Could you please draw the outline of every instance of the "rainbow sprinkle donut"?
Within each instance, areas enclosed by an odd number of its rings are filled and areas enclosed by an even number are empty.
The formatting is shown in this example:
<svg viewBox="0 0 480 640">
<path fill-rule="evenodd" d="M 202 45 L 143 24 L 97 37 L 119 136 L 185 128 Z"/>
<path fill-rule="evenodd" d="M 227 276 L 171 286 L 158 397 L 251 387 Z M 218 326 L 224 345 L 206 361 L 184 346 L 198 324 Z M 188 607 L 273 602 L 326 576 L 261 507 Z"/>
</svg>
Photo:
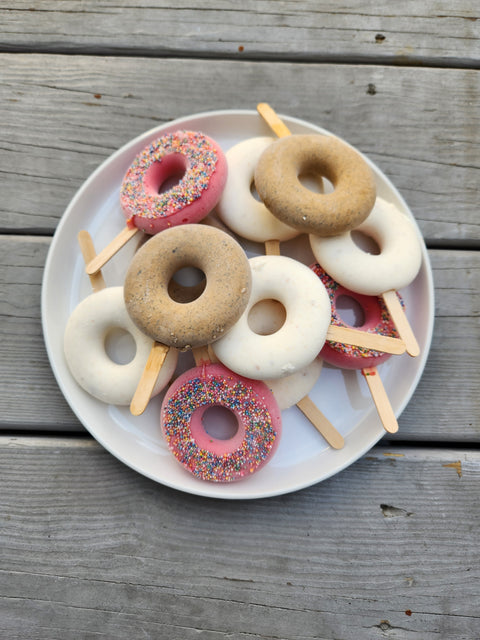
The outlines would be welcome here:
<svg viewBox="0 0 480 640">
<path fill-rule="evenodd" d="M 281 413 L 271 391 L 263 382 L 250 380 L 234 374 L 222 365 L 209 363 L 191 369 L 180 376 L 169 388 L 163 402 L 161 412 L 161 427 L 168 446 L 177 460 L 194 476 L 203 480 L 226 483 L 238 480 L 257 471 L 270 459 L 277 447 L 281 433 Z M 207 409 L 217 406 L 228 408 L 238 420 L 237 432 L 229 439 L 220 439 L 208 434 L 202 420 Z"/>
<path fill-rule="evenodd" d="M 151 142 L 137 155 L 125 176 L 120 189 L 120 201 L 128 226 L 139 228 L 152 235 L 170 226 L 200 221 L 204 217 L 214 208 L 221 196 L 227 177 L 227 162 L 224 154 L 217 143 L 206 135 L 192 131 L 177 131 L 165 135 Z M 175 180 L 182 175 L 180 180 L 164 192 L 160 192 L 162 185 Z"/>
<path fill-rule="evenodd" d="M 359 330 L 398 338 L 399 335 L 390 317 L 386 307 L 381 297 L 363 295 L 349 290 L 332 279 L 322 268 L 319 264 L 312 264 L 311 268 L 323 282 L 329 296 L 331 304 L 331 324 L 346 327 L 350 326 L 342 319 L 337 308 L 337 301 L 342 296 L 352 299 L 358 303 L 363 311 L 364 317 L 362 325 L 353 327 Z M 360 369 L 377 366 L 389 358 L 390 354 L 360 347 L 326 340 L 319 356 L 326 362 L 345 369 Z M 403 303 L 398 293 L 399 300 Z"/>
</svg>

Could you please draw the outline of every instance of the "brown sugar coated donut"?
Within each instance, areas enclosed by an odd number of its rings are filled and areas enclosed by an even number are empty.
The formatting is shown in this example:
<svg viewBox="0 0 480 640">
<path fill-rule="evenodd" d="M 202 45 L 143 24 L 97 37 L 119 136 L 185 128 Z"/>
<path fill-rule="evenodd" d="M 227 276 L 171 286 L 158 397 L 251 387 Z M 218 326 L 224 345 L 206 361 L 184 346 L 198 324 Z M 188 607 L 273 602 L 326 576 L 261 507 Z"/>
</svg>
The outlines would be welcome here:
<svg viewBox="0 0 480 640">
<path fill-rule="evenodd" d="M 247 257 L 239 244 L 226 233 L 215 228 L 199 224 L 189 224 L 167 229 L 154 236 L 141 247 L 133 258 L 127 272 L 124 285 L 124 294 L 127 311 L 138 328 L 157 342 L 180 349 L 187 349 L 210 344 L 223 335 L 237 320 L 243 312 L 248 302 L 251 286 L 251 272 Z M 185 267 L 195 267 L 204 273 L 206 282 L 203 291 L 198 298 L 186 302 L 175 300 L 169 295 L 169 283 L 176 272 Z"/>
<path fill-rule="evenodd" d="M 376 196 L 376 187 L 373 173 L 367 163 L 357 151 L 336 137 L 311 134 L 313 135 L 292 135 L 281 138 L 272 143 L 261 155 L 255 171 L 255 184 L 257 192 L 267 208 L 281 221 L 303 232 L 324 236 L 332 236 L 354 228 L 366 219 L 374 205 Z M 330 193 L 316 193 L 303 186 L 299 179 L 300 174 L 320 174 L 332 183 L 334 191 Z"/>
</svg>

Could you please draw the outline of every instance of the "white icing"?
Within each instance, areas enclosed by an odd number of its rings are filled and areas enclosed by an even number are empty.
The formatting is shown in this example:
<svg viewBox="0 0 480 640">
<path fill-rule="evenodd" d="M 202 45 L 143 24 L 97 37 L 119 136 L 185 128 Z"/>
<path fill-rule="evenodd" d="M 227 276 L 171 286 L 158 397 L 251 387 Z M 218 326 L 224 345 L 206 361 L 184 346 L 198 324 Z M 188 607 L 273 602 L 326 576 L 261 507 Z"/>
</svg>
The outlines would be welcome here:
<svg viewBox="0 0 480 640">
<path fill-rule="evenodd" d="M 258 256 L 249 260 L 252 272 L 252 290 L 247 308 L 237 322 L 224 337 L 212 344 L 212 348 L 217 358 L 231 370 L 246 377 L 261 380 L 274 379 L 288 375 L 301 369 L 313 361 L 324 344 L 331 317 L 329 297 L 323 284 L 313 271 L 303 264 L 290 257 L 273 256 Z M 274 333 L 267 335 L 258 335 L 250 325 L 249 316 L 252 307 L 263 300 L 277 300 L 286 310 L 286 319 L 282 326 Z"/>
<path fill-rule="evenodd" d="M 261 201 L 256 199 L 251 191 L 251 186 L 254 180 L 255 167 L 261 154 L 275 139 L 268 137 L 257 137 L 248 139 L 237 144 L 226 152 L 228 167 L 228 175 L 225 187 L 217 207 L 218 215 L 229 228 L 242 237 L 253 241 L 264 242 L 268 240 L 275 240 L 284 241 L 297 236 L 299 232 L 274 217 Z"/>
<path fill-rule="evenodd" d="M 110 287 L 88 296 L 75 308 L 68 321 L 64 336 L 64 353 L 70 371 L 80 386 L 93 396 L 107 404 L 124 405 L 130 404 L 146 364 L 152 345 L 152 340 L 140 331 L 129 317 L 124 302 L 123 287 Z M 132 360 L 125 364 L 119 364 L 113 361 L 106 352 L 105 342 L 108 334 L 112 329 L 122 329 L 132 336 L 135 343 L 135 354 Z M 160 392 L 170 380 L 175 370 L 178 358 L 178 350 L 170 349 L 167 355 L 153 392 L 153 396 Z"/>
<path fill-rule="evenodd" d="M 379 295 L 390 290 L 398 290 L 409 285 L 417 274 L 421 266 L 422 254 L 420 240 L 413 222 L 394 205 L 378 197 L 374 207 L 364 222 L 358 226 L 355 230 L 373 238 L 380 248 L 379 255 L 368 253 L 355 244 L 351 231 L 337 236 L 325 237 L 310 235 L 310 242 L 313 253 L 318 262 L 331 277 L 346 288 L 364 295 Z"/>
</svg>

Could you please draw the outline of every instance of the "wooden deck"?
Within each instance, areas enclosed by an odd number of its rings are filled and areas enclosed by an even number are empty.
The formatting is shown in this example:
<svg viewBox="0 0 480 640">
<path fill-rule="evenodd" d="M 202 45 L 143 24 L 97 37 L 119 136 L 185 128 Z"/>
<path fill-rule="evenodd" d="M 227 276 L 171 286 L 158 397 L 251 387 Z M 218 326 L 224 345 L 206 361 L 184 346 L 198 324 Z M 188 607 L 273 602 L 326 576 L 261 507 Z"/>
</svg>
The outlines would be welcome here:
<svg viewBox="0 0 480 640">
<path fill-rule="evenodd" d="M 480 640 L 480 377 L 479 373 L 480 257 L 480 9 L 466 0 L 391 3 L 275 0 L 156 3 L 82 0 L 17 0 L 0 6 L 0 120 L 2 124 L 0 210 L 0 639 L 75 640 L 86 638 L 352 640 Z M 278 112 L 301 118 L 338 134 L 366 154 L 391 179 L 409 205 L 426 240 L 435 283 L 435 329 L 427 365 L 414 395 L 399 419 L 399 433 L 387 437 L 353 465 L 324 482 L 295 493 L 261 500 L 220 501 L 179 492 L 152 481 L 119 462 L 90 436 L 69 407 L 55 381 L 44 346 L 40 308 L 43 267 L 57 224 L 76 191 L 100 163 L 135 136 L 177 117 L 216 109 L 253 109 L 260 100 L 271 103 Z"/>
</svg>

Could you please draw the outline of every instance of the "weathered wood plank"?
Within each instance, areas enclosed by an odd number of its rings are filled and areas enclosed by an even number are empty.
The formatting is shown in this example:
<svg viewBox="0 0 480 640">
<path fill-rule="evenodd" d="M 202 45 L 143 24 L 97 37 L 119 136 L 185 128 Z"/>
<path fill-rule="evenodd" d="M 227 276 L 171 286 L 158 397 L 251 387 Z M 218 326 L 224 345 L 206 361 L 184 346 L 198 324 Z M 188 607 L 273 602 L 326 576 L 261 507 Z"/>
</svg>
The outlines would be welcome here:
<svg viewBox="0 0 480 640">
<path fill-rule="evenodd" d="M 105 0 L 100 4 L 92 0 L 64 0 L 60 3 L 50 0 L 17 0 L 13 6 L 0 7 L 0 19 L 2 26 L 1 44 L 4 50 L 41 50 L 79 53 L 113 54 L 124 53 L 163 56 L 173 55 L 326 61 L 376 60 L 402 64 L 415 62 L 425 64 L 475 65 L 480 62 L 478 8 L 468 0 L 425 0 L 420 6 L 418 1 L 410 0 L 397 4 L 358 0 L 339 3 L 332 0 L 288 0 L 280 2 L 273 0 L 246 0 L 240 4 L 219 0 L 200 4 L 189 1 L 145 3 L 140 0 Z"/>
<path fill-rule="evenodd" d="M 422 378 L 411 401 L 400 418 L 400 430 L 392 439 L 399 440 L 427 440 L 480 441 L 480 380 L 478 362 L 480 343 L 480 254 L 476 252 L 459 252 L 429 251 L 432 266 L 435 290 L 435 326 L 430 355 Z M 469 407 L 464 411 L 462 406 L 465 401 Z"/>
<path fill-rule="evenodd" d="M 0 418 L 3 429 L 74 430 L 83 430 L 68 406 L 56 382 L 49 364 L 42 333 L 40 304 L 43 268 L 50 243 L 49 238 L 20 238 L 13 236 L 0 238 L 0 377 Z"/>
<path fill-rule="evenodd" d="M 479 246 L 478 188 L 480 167 L 480 71 L 364 66 L 165 60 L 3 54 L 0 59 L 3 74 L 0 90 L 0 117 L 3 123 L 0 171 L 2 178 L 2 197 L 0 201 L 0 228 L 12 232 L 51 234 L 71 198 L 91 172 L 116 149 L 148 129 L 175 118 L 202 111 L 237 108 L 255 109 L 257 102 L 269 101 L 278 112 L 308 120 L 347 139 L 370 157 L 389 176 L 413 209 L 426 240 L 450 244 L 458 242 Z"/>
<path fill-rule="evenodd" d="M 3 634 L 10 639 L 63 640 L 92 637 L 121 639 L 134 637 L 179 639 L 232 637 L 253 640 L 263 638 L 369 640 L 385 638 L 431 640 L 471 640 L 479 636 L 480 564 L 478 493 L 480 489 L 480 453 L 439 450 L 390 450 L 378 447 L 351 467 L 323 483 L 291 495 L 257 501 L 218 501 L 182 494 L 156 484 L 129 470 L 90 440 L 0 438 L 1 569 L 0 608 Z"/>
<path fill-rule="evenodd" d="M 459 442 L 480 441 L 479 417 L 480 377 L 478 363 L 480 356 L 480 344 L 478 326 L 480 311 L 480 253 L 472 251 L 458 251 L 430 250 L 430 256 L 432 261 L 436 291 L 436 320 L 433 343 L 425 371 L 414 397 L 400 419 L 400 430 L 396 438 L 400 440 L 446 440 Z M 75 430 L 82 429 L 65 402 L 53 377 L 45 350 L 40 321 L 40 291 L 43 266 L 49 246 L 49 238 L 9 237 L 0 237 L 0 429 L 61 430 Z"/>
</svg>

